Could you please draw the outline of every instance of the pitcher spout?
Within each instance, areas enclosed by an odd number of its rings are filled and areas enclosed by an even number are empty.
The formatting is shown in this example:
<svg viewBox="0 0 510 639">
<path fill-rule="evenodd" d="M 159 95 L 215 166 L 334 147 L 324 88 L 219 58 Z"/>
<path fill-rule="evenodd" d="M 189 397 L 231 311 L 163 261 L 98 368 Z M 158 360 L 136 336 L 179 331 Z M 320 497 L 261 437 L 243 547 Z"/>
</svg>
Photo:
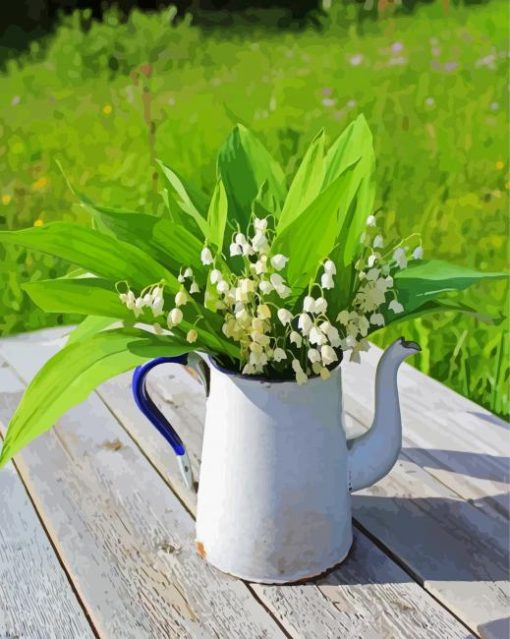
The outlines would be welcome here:
<svg viewBox="0 0 510 639">
<path fill-rule="evenodd" d="M 371 485 L 383 478 L 393 467 L 398 457 L 402 442 L 402 430 L 397 381 L 397 373 L 400 365 L 405 358 L 422 350 L 417 343 L 400 338 L 389 346 L 382 356 L 377 367 L 375 385 L 375 412 L 372 426 L 365 434 L 348 442 L 349 450 L 349 460 L 350 490 L 355 491 Z"/>
</svg>

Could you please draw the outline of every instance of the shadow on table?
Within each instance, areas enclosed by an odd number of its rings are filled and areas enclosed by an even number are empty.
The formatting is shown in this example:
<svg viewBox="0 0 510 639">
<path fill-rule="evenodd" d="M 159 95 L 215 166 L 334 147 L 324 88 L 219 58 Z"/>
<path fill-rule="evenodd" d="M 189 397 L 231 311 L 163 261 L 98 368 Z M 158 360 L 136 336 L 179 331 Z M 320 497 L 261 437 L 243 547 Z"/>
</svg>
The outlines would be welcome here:
<svg viewBox="0 0 510 639">
<path fill-rule="evenodd" d="M 422 467 L 442 469 L 475 478 L 505 483 L 510 483 L 510 457 L 468 452 L 436 449 L 425 449 L 413 447 L 404 447 L 401 452 L 406 456 Z"/>
</svg>

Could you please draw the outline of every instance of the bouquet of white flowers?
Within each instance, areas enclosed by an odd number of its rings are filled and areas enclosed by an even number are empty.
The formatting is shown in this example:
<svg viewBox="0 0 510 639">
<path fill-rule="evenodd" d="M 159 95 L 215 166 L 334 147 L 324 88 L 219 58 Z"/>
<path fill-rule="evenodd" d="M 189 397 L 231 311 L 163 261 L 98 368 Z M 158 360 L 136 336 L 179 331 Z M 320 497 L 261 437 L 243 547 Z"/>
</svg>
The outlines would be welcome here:
<svg viewBox="0 0 510 639">
<path fill-rule="evenodd" d="M 68 409 L 85 398 L 98 384 L 153 357 L 178 355 L 194 350 L 209 353 L 223 367 L 247 376 L 294 380 L 300 385 L 316 375 L 326 379 L 348 350 L 354 360 L 368 347 L 367 337 L 374 331 L 397 320 L 434 312 L 455 310 L 479 315 L 451 294 L 483 278 L 503 277 L 498 273 L 485 274 L 443 262 L 424 260 L 420 237 L 416 233 L 393 246 L 386 246 L 373 211 L 375 189 L 372 135 L 362 115 L 347 128 L 326 152 L 323 131 L 314 138 L 288 188 L 281 168 L 253 134 L 238 124 L 218 153 L 217 183 L 210 199 L 160 162 L 166 185 L 163 195 L 167 210 L 162 217 L 101 207 L 80 196 L 83 206 L 92 214 L 92 228 L 63 223 L 0 233 L 0 241 L 50 253 L 81 268 L 64 278 L 26 283 L 25 290 L 44 311 L 78 313 L 87 317 L 70 335 L 66 346 L 43 367 L 29 386 L 9 426 L 0 459 L 1 464 L 54 423 Z"/>
</svg>

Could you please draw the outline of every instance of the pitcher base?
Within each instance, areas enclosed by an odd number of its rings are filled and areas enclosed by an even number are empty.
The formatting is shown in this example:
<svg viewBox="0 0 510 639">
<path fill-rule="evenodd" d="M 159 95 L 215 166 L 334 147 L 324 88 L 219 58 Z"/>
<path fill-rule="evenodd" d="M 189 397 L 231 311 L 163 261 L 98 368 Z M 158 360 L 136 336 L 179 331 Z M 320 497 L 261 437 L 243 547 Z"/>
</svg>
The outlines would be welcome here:
<svg viewBox="0 0 510 639">
<path fill-rule="evenodd" d="M 210 565 L 224 573 L 245 581 L 270 585 L 278 585 L 303 583 L 322 576 L 338 568 L 348 556 L 352 548 L 352 540 L 346 552 L 337 560 L 332 564 L 328 563 L 325 567 L 318 569 L 312 573 L 297 573 L 283 577 L 259 577 L 238 573 L 231 570 L 227 570 L 216 564 L 207 557 L 203 551 L 203 546 L 199 541 L 197 544 L 197 551 L 199 555 L 207 561 Z"/>
</svg>

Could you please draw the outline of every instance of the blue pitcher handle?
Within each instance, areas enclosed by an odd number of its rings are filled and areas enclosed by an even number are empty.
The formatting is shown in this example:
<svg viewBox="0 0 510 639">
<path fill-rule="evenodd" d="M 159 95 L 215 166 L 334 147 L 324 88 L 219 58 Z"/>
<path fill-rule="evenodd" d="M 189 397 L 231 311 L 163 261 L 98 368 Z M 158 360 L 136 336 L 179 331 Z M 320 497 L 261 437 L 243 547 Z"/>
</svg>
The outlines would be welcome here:
<svg viewBox="0 0 510 639">
<path fill-rule="evenodd" d="M 146 379 L 149 372 L 158 365 L 166 363 L 174 363 L 189 366 L 195 370 L 206 387 L 206 391 L 208 395 L 209 377 L 209 372 L 205 363 L 199 356 L 192 353 L 173 357 L 161 357 L 150 361 L 136 368 L 133 374 L 132 383 L 132 391 L 136 404 L 140 410 L 149 420 L 172 447 L 177 457 L 179 468 L 185 484 L 190 489 L 194 489 L 194 481 L 190 461 L 183 442 L 175 430 L 158 408 L 149 395 L 146 386 Z"/>
</svg>

